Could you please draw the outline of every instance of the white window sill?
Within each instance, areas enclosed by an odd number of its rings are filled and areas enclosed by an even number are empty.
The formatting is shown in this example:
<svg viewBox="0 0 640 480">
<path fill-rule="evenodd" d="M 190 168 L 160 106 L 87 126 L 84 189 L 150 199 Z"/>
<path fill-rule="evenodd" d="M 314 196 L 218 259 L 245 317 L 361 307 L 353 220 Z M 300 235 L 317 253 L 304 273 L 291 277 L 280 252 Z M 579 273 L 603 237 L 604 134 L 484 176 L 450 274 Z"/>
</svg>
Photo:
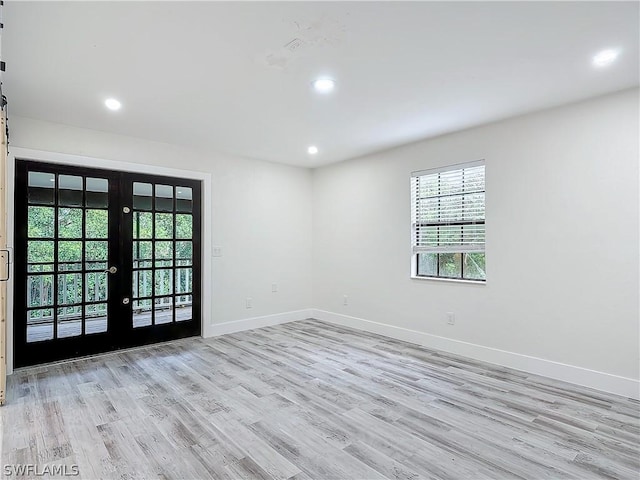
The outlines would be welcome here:
<svg viewBox="0 0 640 480">
<path fill-rule="evenodd" d="M 432 277 L 420 276 L 412 275 L 411 279 L 415 280 L 419 280 L 439 282 L 454 283 L 472 285 L 482 286 L 486 285 L 487 281 L 477 281 L 461 279 L 455 279 Z"/>
</svg>

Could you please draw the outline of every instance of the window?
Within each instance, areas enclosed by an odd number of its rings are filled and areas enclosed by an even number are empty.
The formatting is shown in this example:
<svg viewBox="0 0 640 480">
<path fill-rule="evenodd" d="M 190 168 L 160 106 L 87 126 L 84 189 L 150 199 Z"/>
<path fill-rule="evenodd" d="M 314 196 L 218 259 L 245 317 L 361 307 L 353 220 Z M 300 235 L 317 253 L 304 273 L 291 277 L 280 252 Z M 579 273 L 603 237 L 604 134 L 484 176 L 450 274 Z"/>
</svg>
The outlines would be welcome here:
<svg viewBox="0 0 640 480">
<path fill-rule="evenodd" d="M 470 163 L 412 173 L 411 183 L 412 201 L 412 275 L 416 277 L 424 277 L 468 280 L 482 282 L 486 280 L 485 265 L 485 170 L 484 161 Z"/>
</svg>

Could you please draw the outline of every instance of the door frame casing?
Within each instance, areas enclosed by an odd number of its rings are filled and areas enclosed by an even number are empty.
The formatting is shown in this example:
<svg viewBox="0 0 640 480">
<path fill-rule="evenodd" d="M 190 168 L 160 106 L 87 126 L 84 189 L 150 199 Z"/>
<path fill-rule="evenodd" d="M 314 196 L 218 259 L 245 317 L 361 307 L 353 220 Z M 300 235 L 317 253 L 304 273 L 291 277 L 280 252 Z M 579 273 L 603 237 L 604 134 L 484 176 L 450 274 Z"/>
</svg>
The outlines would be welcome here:
<svg viewBox="0 0 640 480">
<path fill-rule="evenodd" d="M 142 164 L 103 159 L 92 157 L 37 150 L 10 146 L 10 150 L 7 165 L 7 194 L 9 199 L 14 199 L 16 160 L 28 160 L 73 166 L 87 167 L 153 175 L 157 175 L 198 180 L 202 182 L 201 201 L 202 208 L 201 215 L 201 237 L 202 243 L 201 260 L 202 264 L 201 273 L 201 289 L 202 293 L 201 304 L 202 311 L 201 324 L 203 338 L 212 336 L 212 307 L 213 303 L 212 286 L 213 282 L 212 271 L 213 256 L 212 247 L 212 175 L 208 173 Z M 8 284 L 7 327 L 7 374 L 13 373 L 14 357 L 14 328 L 13 310 L 14 300 L 13 281 Z M 7 213 L 8 245 L 14 246 L 15 209 L 11 201 L 11 207 Z M 11 279 L 15 278 L 12 271 Z M 9 266 L 13 270 L 14 264 Z"/>
</svg>

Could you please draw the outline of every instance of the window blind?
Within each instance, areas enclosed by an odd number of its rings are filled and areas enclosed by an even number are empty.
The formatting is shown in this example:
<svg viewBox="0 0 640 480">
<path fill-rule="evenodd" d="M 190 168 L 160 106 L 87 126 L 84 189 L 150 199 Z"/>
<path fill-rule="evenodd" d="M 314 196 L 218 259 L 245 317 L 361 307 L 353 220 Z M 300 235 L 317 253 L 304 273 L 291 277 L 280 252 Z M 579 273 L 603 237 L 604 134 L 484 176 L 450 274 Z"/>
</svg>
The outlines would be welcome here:
<svg viewBox="0 0 640 480">
<path fill-rule="evenodd" d="M 474 252 L 484 252 L 485 242 L 485 171 L 484 160 L 450 167 L 411 173 L 412 201 L 413 253 Z"/>
</svg>

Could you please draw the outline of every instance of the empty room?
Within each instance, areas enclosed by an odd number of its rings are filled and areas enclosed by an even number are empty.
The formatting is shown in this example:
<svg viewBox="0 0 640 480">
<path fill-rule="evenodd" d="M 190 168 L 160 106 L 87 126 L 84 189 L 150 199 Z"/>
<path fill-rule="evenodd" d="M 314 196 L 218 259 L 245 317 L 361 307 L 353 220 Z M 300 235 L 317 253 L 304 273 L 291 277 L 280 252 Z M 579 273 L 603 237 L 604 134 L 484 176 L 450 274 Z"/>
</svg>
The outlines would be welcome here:
<svg viewBox="0 0 640 480">
<path fill-rule="evenodd" d="M 401 2 L 27 1 L 0 1 L 0 474 L 1 478 L 374 480 L 379 479 L 640 479 L 640 2 L 464 2 Z"/>
</svg>

